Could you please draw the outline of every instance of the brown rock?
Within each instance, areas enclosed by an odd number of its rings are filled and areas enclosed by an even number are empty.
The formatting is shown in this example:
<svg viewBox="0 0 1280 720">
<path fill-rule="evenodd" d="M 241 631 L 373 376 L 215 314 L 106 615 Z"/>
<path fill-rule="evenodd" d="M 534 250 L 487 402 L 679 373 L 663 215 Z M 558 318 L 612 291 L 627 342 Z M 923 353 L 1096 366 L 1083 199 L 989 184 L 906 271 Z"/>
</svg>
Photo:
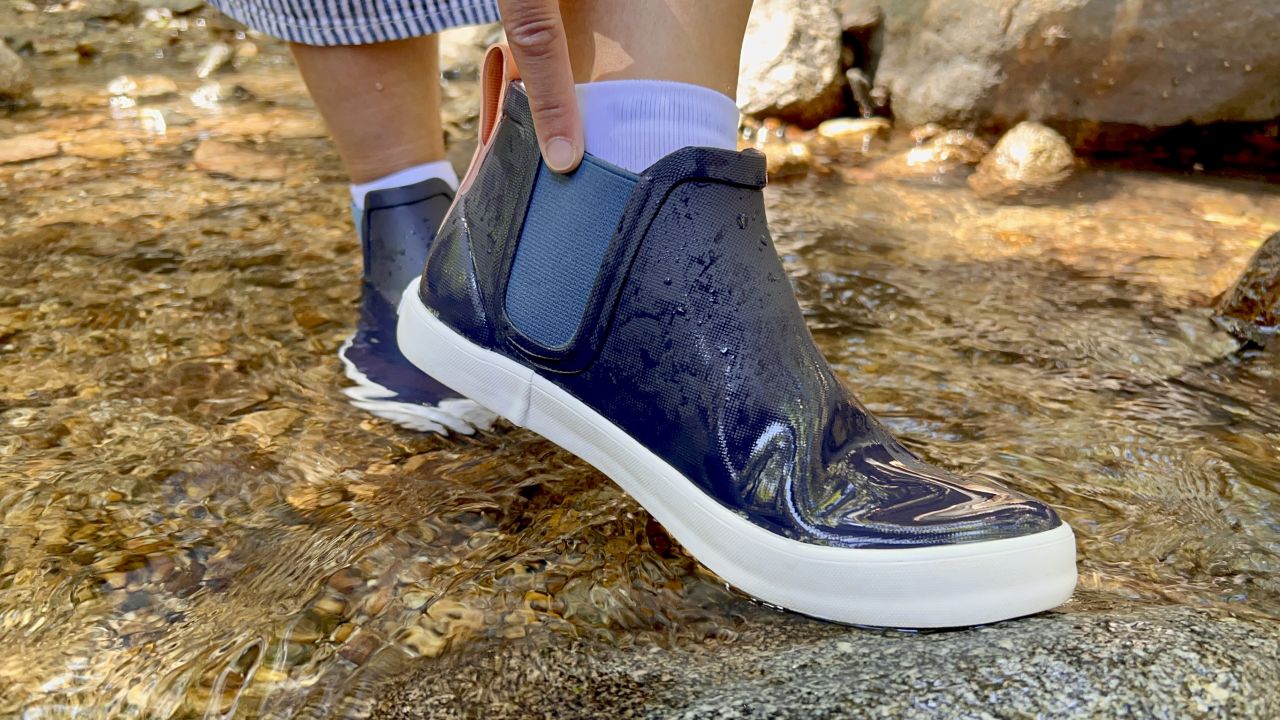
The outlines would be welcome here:
<svg viewBox="0 0 1280 720">
<path fill-rule="evenodd" d="M 773 142 L 762 145 L 759 149 L 765 154 L 767 174 L 771 182 L 780 180 L 795 179 L 805 176 L 809 171 L 812 158 L 809 148 L 802 142 Z"/>
<path fill-rule="evenodd" d="M 286 176 L 286 159 L 228 143 L 212 140 L 204 140 L 197 146 L 193 157 L 196 167 L 210 173 L 225 175 L 242 180 L 280 180 Z"/>
<path fill-rule="evenodd" d="M 1012 197 L 1052 189 L 1070 176 L 1075 164 L 1074 154 L 1065 139 L 1051 128 L 1035 122 L 1023 122 L 1013 128 L 998 141 L 992 152 L 982 159 L 975 172 L 968 180 L 970 187 L 981 196 L 995 199 Z"/>
<path fill-rule="evenodd" d="M 100 142 L 67 143 L 62 146 L 63 153 L 71 156 L 99 160 L 111 160 L 118 159 L 128 154 L 128 147 L 121 142 L 115 141 L 104 141 Z"/>
<path fill-rule="evenodd" d="M 1217 305 L 1215 319 L 1219 325 L 1241 340 L 1263 347 L 1280 327 L 1280 233 L 1275 233 L 1265 240 L 1251 258 L 1245 270 L 1230 290 L 1225 293 Z"/>
<path fill-rule="evenodd" d="M 887 137 L 892 126 L 889 120 L 882 118 L 839 118 L 826 121 L 819 125 L 816 132 L 819 137 L 832 141 L 842 149 L 865 152 L 873 141 Z"/>
<path fill-rule="evenodd" d="M 31 99 L 32 85 L 29 71 L 21 57 L 12 51 L 4 42 L 0 40 L 0 105 L 7 104 L 23 104 Z"/>
<path fill-rule="evenodd" d="M 125 75 L 119 76 L 108 83 L 107 90 L 111 95 L 123 95 L 138 99 L 158 99 L 173 96 L 178 92 L 178 85 L 171 79 L 162 75 L 150 74 L 136 77 Z"/>
<path fill-rule="evenodd" d="M 0 165 L 4 164 L 22 162 L 57 155 L 60 150 L 59 143 L 55 140 L 35 134 L 27 134 L 4 139 L 0 139 Z"/>
<path fill-rule="evenodd" d="M 752 9 L 742 53 L 738 87 L 738 105 L 744 113 L 760 117 L 771 116 L 811 128 L 824 120 L 838 115 L 843 109 L 843 74 L 841 70 L 841 32 L 839 16 L 832 0 L 757 0 Z"/>
<path fill-rule="evenodd" d="M 876 170 L 890 177 L 913 178 L 927 178 L 941 176 L 978 163 L 989 153 L 990 146 L 971 132 L 959 130 L 946 130 L 932 136 L 906 152 L 890 157 L 877 164 Z"/>
</svg>

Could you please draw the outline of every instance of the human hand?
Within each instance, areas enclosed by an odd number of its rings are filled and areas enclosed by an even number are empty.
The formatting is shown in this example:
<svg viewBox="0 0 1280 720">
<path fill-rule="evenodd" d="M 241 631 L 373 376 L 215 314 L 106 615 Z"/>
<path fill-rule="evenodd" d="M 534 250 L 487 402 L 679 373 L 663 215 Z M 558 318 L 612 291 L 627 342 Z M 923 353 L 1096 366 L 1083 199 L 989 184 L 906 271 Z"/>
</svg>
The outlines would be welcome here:
<svg viewBox="0 0 1280 720">
<path fill-rule="evenodd" d="M 557 0 L 498 0 L 499 7 L 509 46 L 527 90 L 536 133 L 544 161 L 554 171 L 563 173 L 573 171 L 581 161 L 584 150 L 584 141 L 566 35 Z"/>
</svg>

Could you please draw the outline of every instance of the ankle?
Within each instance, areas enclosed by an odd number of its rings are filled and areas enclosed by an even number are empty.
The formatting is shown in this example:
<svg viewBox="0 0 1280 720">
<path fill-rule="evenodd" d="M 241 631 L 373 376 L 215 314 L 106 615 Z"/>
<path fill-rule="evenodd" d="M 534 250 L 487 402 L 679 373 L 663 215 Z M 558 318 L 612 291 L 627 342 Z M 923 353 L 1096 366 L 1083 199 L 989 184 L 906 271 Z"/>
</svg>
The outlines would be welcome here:
<svg viewBox="0 0 1280 720">
<path fill-rule="evenodd" d="M 457 175 L 448 160 L 438 160 L 408 167 L 365 182 L 353 183 L 350 187 L 353 203 L 359 209 L 363 209 L 366 196 L 371 192 L 415 184 L 433 178 L 438 178 L 449 184 L 451 188 L 456 189 L 459 183 Z"/>
<path fill-rule="evenodd" d="M 662 157 L 683 147 L 698 146 L 735 149 L 739 112 L 732 98 L 699 85 L 661 80 L 614 80 L 579 84 L 576 91 L 584 123 L 586 152 L 633 172 L 641 172 Z"/>
</svg>

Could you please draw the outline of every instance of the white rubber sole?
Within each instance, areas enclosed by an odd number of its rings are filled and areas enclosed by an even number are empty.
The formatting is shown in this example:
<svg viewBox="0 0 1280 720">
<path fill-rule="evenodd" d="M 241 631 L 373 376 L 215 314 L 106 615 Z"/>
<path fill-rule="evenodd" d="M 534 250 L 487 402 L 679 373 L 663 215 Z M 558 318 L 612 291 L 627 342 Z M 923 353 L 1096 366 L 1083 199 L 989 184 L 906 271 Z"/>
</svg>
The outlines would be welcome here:
<svg viewBox="0 0 1280 720">
<path fill-rule="evenodd" d="M 525 366 L 476 345 L 446 326 L 420 302 L 415 279 L 402 296 L 397 333 L 401 351 L 411 362 L 446 385 L 574 453 L 606 474 L 650 512 L 695 558 L 732 585 L 762 601 L 814 617 L 853 624 L 906 628 L 962 627 L 1023 616 L 1053 608 L 1070 598 L 1076 582 L 1074 532 L 1066 525 L 1028 536 L 984 542 L 911 549 L 846 549 L 814 545 L 778 536 L 739 516 L 697 488 L 681 474 L 594 410 Z"/>
<path fill-rule="evenodd" d="M 445 400 L 435 406 L 392 400 L 398 393 L 371 380 L 353 363 L 345 356 L 354 335 L 344 342 L 337 354 L 343 364 L 345 376 L 354 384 L 342 390 L 355 406 L 407 429 L 423 432 L 435 432 L 446 436 L 451 431 L 470 436 L 478 429 L 488 430 L 496 419 L 496 415 L 472 400 L 463 398 Z"/>
</svg>

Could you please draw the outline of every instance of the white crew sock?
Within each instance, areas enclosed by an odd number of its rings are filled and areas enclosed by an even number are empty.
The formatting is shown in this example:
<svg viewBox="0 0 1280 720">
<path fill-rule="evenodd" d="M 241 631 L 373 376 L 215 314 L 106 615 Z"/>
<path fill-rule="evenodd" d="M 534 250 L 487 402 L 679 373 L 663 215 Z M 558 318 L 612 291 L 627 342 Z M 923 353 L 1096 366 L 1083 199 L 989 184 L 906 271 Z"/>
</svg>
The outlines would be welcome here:
<svg viewBox="0 0 1280 720">
<path fill-rule="evenodd" d="M 353 184 L 350 187 L 353 202 L 358 209 L 363 210 L 366 196 L 369 192 L 411 185 L 432 178 L 438 178 L 443 180 L 456 190 L 459 181 L 453 168 L 448 160 L 440 160 L 407 168 L 365 183 Z"/>
<path fill-rule="evenodd" d="M 612 80 L 576 85 L 577 98 L 584 123 L 586 152 L 633 172 L 641 172 L 665 155 L 689 145 L 736 150 L 739 112 L 733 100 L 726 95 L 698 85 L 660 80 Z"/>
</svg>

